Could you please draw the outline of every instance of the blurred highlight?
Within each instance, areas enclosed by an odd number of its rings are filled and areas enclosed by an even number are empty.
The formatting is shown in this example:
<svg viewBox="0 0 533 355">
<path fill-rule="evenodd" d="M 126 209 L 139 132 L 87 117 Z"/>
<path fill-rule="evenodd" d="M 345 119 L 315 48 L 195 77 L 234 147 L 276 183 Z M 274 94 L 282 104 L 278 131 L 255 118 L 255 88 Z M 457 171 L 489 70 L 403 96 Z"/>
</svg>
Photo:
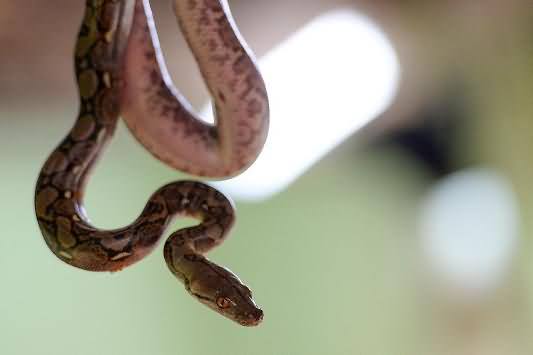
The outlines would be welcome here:
<svg viewBox="0 0 533 355">
<path fill-rule="evenodd" d="M 429 265 L 434 272 L 434 277 L 448 286 L 456 297 L 475 298 L 489 294 L 502 285 L 507 278 L 519 246 L 519 217 L 517 197 L 508 179 L 494 171 L 486 169 L 471 169 L 453 174 L 437 184 L 431 189 L 422 206 L 420 221 L 420 229 L 423 251 Z"/>
</svg>

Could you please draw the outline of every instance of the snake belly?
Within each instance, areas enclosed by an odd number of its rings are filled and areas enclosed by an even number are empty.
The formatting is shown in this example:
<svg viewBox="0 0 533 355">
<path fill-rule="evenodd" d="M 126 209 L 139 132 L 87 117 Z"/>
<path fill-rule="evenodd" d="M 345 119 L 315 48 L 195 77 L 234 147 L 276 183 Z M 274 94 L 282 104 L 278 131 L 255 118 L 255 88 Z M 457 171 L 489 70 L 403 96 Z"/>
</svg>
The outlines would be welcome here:
<svg viewBox="0 0 533 355">
<path fill-rule="evenodd" d="M 174 232 L 165 243 L 164 254 L 166 262 L 172 273 L 185 284 L 187 291 L 200 301 L 221 314 L 243 325 L 249 326 L 258 325 L 264 314 L 255 304 L 250 290 L 232 272 L 209 261 L 204 254 L 224 241 L 234 222 L 235 216 L 231 201 L 215 189 L 203 183 L 191 181 L 174 182 L 161 187 L 151 196 L 139 217 L 129 226 L 113 230 L 100 230 L 91 225 L 83 206 L 83 194 L 86 181 L 98 158 L 113 135 L 122 108 L 120 99 L 124 81 L 122 75 L 126 52 L 126 46 L 132 23 L 134 3 L 130 0 L 87 0 L 85 13 L 75 50 L 75 67 L 80 99 L 80 111 L 74 126 L 48 158 L 42 168 L 36 185 L 35 200 L 35 209 L 39 227 L 50 250 L 60 259 L 73 266 L 90 271 L 118 271 L 143 258 L 155 248 L 173 218 L 177 216 L 190 216 L 201 221 L 198 225 Z"/>
<path fill-rule="evenodd" d="M 123 118 L 132 133 L 156 158 L 177 169 L 194 175 L 215 178 L 227 178 L 238 174 L 250 166 L 258 156 L 266 141 L 269 123 L 269 105 L 266 88 L 251 51 L 238 31 L 225 0 L 197 0 L 191 1 L 173 0 L 173 8 L 182 32 L 198 64 L 202 76 L 214 103 L 215 125 L 207 124 L 198 117 L 188 102 L 175 87 L 168 73 L 159 44 L 157 32 L 148 0 L 136 0 L 135 13 L 127 51 L 124 76 L 126 84 L 122 96 L 124 103 Z"/>
</svg>

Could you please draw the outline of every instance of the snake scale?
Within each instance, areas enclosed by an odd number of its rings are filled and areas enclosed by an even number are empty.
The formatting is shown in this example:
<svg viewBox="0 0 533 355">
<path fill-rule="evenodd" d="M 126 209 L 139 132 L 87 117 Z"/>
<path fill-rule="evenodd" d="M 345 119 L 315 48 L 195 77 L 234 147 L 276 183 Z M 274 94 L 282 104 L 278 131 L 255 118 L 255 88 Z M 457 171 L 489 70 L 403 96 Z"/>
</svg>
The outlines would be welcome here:
<svg viewBox="0 0 533 355">
<path fill-rule="evenodd" d="M 188 292 L 201 302 L 228 318 L 246 326 L 254 326 L 261 322 L 263 313 L 254 302 L 250 289 L 232 272 L 208 260 L 204 254 L 223 242 L 234 223 L 234 208 L 230 200 L 209 185 L 193 181 L 181 181 L 170 183 L 160 188 L 151 196 L 139 217 L 127 227 L 111 230 L 101 230 L 91 225 L 83 206 L 83 194 L 87 180 L 99 157 L 112 138 L 119 118 L 125 107 L 124 92 L 128 85 L 125 67 L 127 63 L 128 46 L 132 45 L 132 32 L 139 31 L 135 18 L 141 15 L 142 1 L 137 0 L 86 0 L 86 9 L 75 50 L 75 68 L 80 100 L 80 110 L 74 126 L 47 159 L 42 168 L 36 184 L 35 207 L 38 223 L 47 245 L 58 258 L 73 266 L 90 271 L 118 271 L 143 258 L 155 248 L 172 220 L 178 216 L 189 216 L 199 220 L 200 224 L 171 233 L 164 246 L 164 258 L 172 273 L 183 282 Z M 175 2 L 211 9 L 217 4 L 222 7 L 224 1 L 202 0 L 181 0 Z M 202 139 L 201 131 L 183 139 Z M 214 140 L 217 136 L 215 128 L 208 126 Z M 197 170 L 204 170 L 200 163 Z M 209 172 L 220 171 L 218 167 Z"/>
</svg>

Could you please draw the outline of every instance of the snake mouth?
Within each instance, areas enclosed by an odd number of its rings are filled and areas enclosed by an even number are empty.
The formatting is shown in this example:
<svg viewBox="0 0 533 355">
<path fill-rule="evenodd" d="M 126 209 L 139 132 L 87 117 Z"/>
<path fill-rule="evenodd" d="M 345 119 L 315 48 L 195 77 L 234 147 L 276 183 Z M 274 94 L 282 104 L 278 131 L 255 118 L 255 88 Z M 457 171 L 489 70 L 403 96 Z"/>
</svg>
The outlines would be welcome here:
<svg viewBox="0 0 533 355">
<path fill-rule="evenodd" d="M 262 322 L 264 315 L 263 311 L 261 309 L 257 309 L 252 312 L 245 315 L 239 320 L 239 324 L 250 327 L 259 325 Z"/>
</svg>

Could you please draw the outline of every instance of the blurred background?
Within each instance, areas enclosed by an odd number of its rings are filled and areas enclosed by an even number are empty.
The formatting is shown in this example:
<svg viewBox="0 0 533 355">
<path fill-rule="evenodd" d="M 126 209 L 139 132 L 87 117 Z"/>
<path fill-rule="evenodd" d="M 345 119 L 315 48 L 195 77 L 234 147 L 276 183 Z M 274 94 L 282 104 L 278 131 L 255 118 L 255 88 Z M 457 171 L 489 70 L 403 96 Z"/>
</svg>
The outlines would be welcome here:
<svg viewBox="0 0 533 355">
<path fill-rule="evenodd" d="M 33 187 L 42 163 L 74 122 L 78 104 L 72 66 L 72 50 L 83 10 L 83 1 L 59 0 L 53 2 L 3 0 L 0 4 L 0 152 L 3 237 L 0 241 L 0 354 L 399 354 L 531 354 L 533 271 L 531 243 L 533 208 L 533 119 L 533 8 L 527 0 L 404 1 L 368 0 L 229 0 L 237 24 L 258 58 L 271 96 L 272 128 L 265 151 L 254 166 L 239 178 L 215 184 L 237 200 L 238 222 L 229 240 L 209 257 L 239 274 L 250 285 L 266 316 L 261 327 L 244 329 L 217 315 L 191 298 L 167 270 L 160 248 L 143 261 L 117 274 L 88 273 L 65 265 L 50 253 L 38 231 L 33 210 Z M 152 158 L 133 138 L 121 123 L 115 139 L 90 180 L 85 204 L 94 224 L 105 229 L 122 226 L 134 220 L 150 194 L 164 183 L 185 177 Z M 167 0 L 151 0 L 163 48 L 175 83 L 199 111 L 207 112 L 208 94 L 177 27 Z M 189 221 L 178 221 L 174 228 L 185 226 Z"/>
</svg>

